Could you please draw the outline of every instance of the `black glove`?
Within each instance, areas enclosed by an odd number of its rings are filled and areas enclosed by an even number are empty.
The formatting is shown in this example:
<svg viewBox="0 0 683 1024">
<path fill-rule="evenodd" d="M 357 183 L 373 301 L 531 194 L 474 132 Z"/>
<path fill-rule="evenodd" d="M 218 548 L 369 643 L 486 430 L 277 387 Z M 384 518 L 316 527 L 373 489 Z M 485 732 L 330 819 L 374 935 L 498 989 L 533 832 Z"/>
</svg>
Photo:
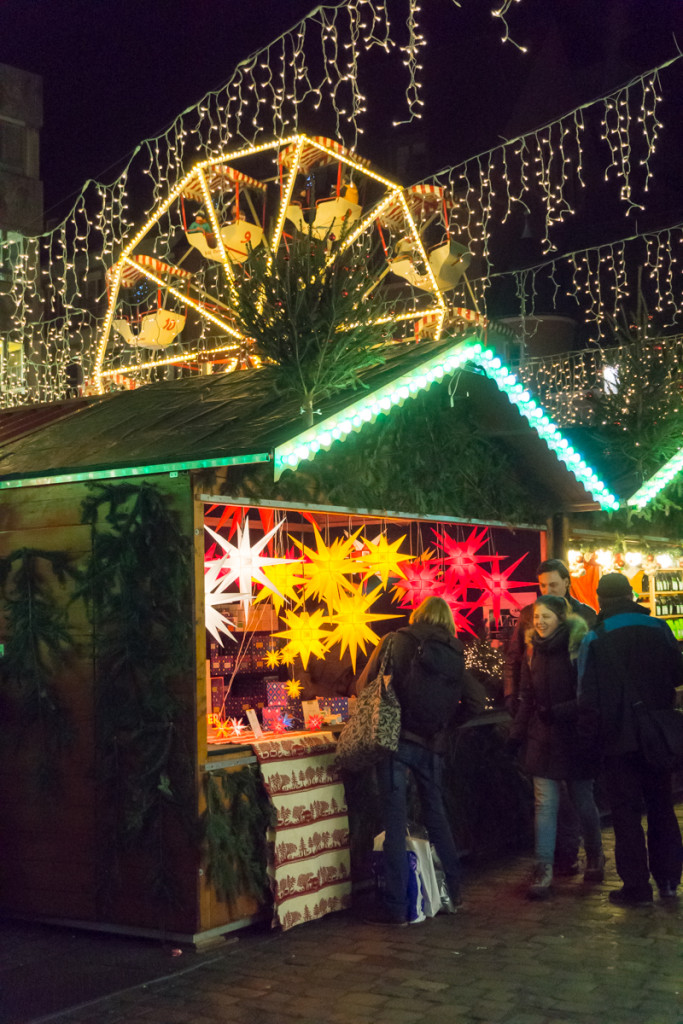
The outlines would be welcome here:
<svg viewBox="0 0 683 1024">
<path fill-rule="evenodd" d="M 543 724 L 547 725 L 551 725 L 553 723 L 554 719 L 552 708 L 538 707 L 536 711 L 537 716 Z"/>
</svg>

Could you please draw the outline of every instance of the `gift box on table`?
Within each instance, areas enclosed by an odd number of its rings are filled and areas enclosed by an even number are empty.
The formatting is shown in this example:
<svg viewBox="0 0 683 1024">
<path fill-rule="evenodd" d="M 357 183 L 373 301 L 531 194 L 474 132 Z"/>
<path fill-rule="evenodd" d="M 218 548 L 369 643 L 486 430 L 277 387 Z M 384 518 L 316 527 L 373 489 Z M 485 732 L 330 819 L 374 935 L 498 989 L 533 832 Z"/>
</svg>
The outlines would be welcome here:
<svg viewBox="0 0 683 1024">
<path fill-rule="evenodd" d="M 333 715 L 342 715 L 342 720 L 346 721 L 349 716 L 349 697 L 317 697 L 321 712 Z"/>
<path fill-rule="evenodd" d="M 304 716 L 300 698 L 290 698 L 283 710 L 292 720 L 293 727 L 299 729 L 304 727 Z"/>
<path fill-rule="evenodd" d="M 210 680 L 210 691 L 211 695 L 210 699 L 211 707 L 208 709 L 210 713 L 220 713 L 223 707 L 224 691 L 224 680 L 223 676 L 212 676 Z"/>
<path fill-rule="evenodd" d="M 268 706 L 263 708 L 262 713 L 262 722 L 264 730 L 269 731 L 273 730 L 277 721 L 281 719 L 283 713 L 286 713 L 284 706 Z"/>
<path fill-rule="evenodd" d="M 282 682 L 276 679 L 266 681 L 266 688 L 267 702 L 269 706 L 280 705 L 287 705 L 289 698 L 287 691 L 287 682 Z"/>
</svg>

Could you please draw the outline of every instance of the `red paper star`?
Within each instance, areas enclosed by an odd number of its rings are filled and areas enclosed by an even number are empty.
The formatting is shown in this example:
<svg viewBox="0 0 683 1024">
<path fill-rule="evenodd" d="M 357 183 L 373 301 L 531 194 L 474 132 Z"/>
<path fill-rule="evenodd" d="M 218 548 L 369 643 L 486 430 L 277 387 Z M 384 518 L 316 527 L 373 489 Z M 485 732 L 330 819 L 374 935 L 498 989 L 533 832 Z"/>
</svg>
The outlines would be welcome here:
<svg viewBox="0 0 683 1024">
<path fill-rule="evenodd" d="M 466 610 L 470 612 L 481 604 L 481 597 L 475 601 L 466 601 L 467 588 L 464 584 L 451 587 L 446 585 L 441 595 L 448 604 L 453 616 L 456 632 L 466 632 L 476 637 L 477 635 L 469 619 L 464 613 Z"/>
<path fill-rule="evenodd" d="M 437 577 L 440 570 L 438 562 L 429 557 L 432 552 L 426 552 L 420 560 L 401 563 L 400 567 L 406 578 L 395 581 L 394 592 L 400 599 L 400 606 L 404 608 L 417 608 L 425 598 L 432 596 L 442 596 L 445 586 L 444 581 Z"/>
<path fill-rule="evenodd" d="M 466 582 L 470 585 L 478 588 L 482 572 L 481 563 L 491 562 L 502 557 L 498 555 L 483 555 L 477 553 L 486 542 L 488 538 L 488 531 L 485 526 L 479 531 L 475 527 L 465 541 L 456 541 L 444 530 L 440 533 L 434 530 L 437 543 L 444 553 L 444 561 L 447 567 L 446 574 L 449 584 L 454 585 L 460 582 Z"/>
<path fill-rule="evenodd" d="M 521 607 L 520 603 L 512 592 L 512 588 L 529 587 L 536 587 L 536 581 L 512 581 L 508 578 L 527 555 L 523 555 L 503 572 L 500 568 L 493 569 L 489 572 L 482 572 L 481 576 L 484 588 L 491 599 L 495 621 L 497 626 L 500 620 L 500 610 L 502 600 L 508 601 L 516 607 Z"/>
<path fill-rule="evenodd" d="M 308 718 L 308 726 L 309 730 L 320 730 L 322 727 L 322 715 L 318 714 L 311 714 Z"/>
</svg>

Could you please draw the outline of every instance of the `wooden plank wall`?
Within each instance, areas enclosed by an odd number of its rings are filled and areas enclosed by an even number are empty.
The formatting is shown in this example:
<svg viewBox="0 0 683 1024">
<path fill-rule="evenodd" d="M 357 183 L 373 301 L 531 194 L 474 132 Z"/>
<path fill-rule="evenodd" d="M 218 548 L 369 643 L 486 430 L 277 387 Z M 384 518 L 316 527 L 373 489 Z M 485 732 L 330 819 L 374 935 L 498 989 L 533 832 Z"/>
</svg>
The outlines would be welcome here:
<svg viewBox="0 0 683 1024">
<path fill-rule="evenodd" d="M 0 909 L 6 912 L 93 922 L 104 921 L 96 890 L 96 867 L 98 843 L 96 782 L 94 777 L 95 745 L 91 630 L 83 606 L 79 601 L 70 607 L 70 625 L 81 652 L 66 667 L 56 682 L 61 697 L 70 710 L 77 731 L 75 745 L 61 758 L 61 780 L 53 797 L 45 798 L 34 786 L 36 749 L 28 734 L 0 747 L 0 799 L 2 803 L 2 853 L 0 857 Z M 24 547 L 69 551 L 82 565 L 90 555 L 90 529 L 80 524 L 81 502 L 88 492 L 85 484 L 63 484 L 6 491 L 0 500 L 0 557 Z M 107 914 L 108 923 L 195 933 L 199 926 L 198 888 L 199 854 L 181 835 L 168 839 L 174 870 L 181 882 L 181 907 L 160 917 L 159 908 L 150 898 L 146 888 L 146 858 L 134 853 L 123 863 L 123 896 Z M 172 479 L 163 475 L 152 479 L 170 494 L 181 518 L 191 546 L 194 523 L 189 476 Z M 197 671 L 182 683 L 187 707 L 185 745 L 196 754 L 197 739 Z"/>
</svg>

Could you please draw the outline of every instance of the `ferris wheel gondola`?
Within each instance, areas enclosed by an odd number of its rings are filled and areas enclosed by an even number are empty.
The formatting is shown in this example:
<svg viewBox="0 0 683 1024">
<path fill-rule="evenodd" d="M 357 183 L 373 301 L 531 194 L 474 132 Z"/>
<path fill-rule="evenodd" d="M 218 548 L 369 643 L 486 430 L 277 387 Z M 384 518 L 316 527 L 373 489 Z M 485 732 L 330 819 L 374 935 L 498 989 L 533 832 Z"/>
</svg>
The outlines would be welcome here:
<svg viewBox="0 0 683 1024">
<path fill-rule="evenodd" d="M 157 305 L 155 309 L 143 313 L 132 319 L 119 317 L 113 320 L 113 327 L 126 342 L 132 347 L 156 351 L 168 348 L 184 328 L 186 321 L 186 314 L 180 314 L 164 306 L 161 286 L 157 292 Z M 193 275 L 184 269 L 172 266 L 154 257 L 139 253 L 121 266 L 119 273 L 119 286 L 126 288 L 134 288 L 148 276 L 145 271 L 149 271 L 160 282 L 166 277 L 190 280 Z M 112 283 L 115 267 L 107 271 L 107 287 Z"/>
<path fill-rule="evenodd" d="M 265 194 L 266 184 L 231 166 L 220 164 L 215 166 L 203 178 L 199 174 L 188 183 L 181 193 L 183 223 L 187 240 L 206 259 L 222 261 L 223 257 L 210 216 L 200 211 L 196 213 L 193 221 L 188 226 L 185 205 L 187 199 L 207 206 L 207 192 L 210 199 L 211 211 L 218 227 L 223 250 L 229 263 L 245 263 L 252 251 L 264 242 L 264 230 L 258 219 L 248 190 L 253 190 Z M 223 195 L 234 192 L 231 220 L 222 224 L 213 202 L 213 195 Z M 243 211 L 246 203 L 253 219 L 249 220 Z"/>
</svg>

